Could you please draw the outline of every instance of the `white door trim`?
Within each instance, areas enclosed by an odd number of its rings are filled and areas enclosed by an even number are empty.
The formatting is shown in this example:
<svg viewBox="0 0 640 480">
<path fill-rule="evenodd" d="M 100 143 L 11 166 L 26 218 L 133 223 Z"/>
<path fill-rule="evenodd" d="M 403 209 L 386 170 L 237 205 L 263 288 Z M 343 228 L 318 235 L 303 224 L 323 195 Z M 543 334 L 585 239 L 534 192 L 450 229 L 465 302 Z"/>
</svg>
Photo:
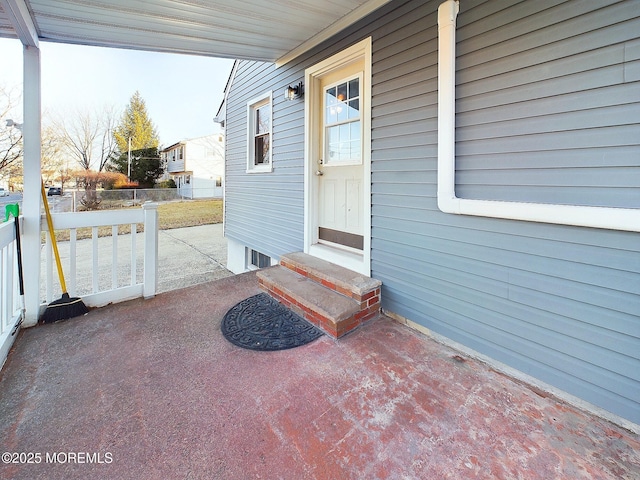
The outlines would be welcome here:
<svg viewBox="0 0 640 480">
<path fill-rule="evenodd" d="M 304 252 L 338 264 L 368 276 L 371 271 L 371 103 L 371 39 L 370 37 L 305 70 L 305 138 L 304 147 L 305 151 L 304 164 Z M 319 244 L 317 236 L 318 224 L 318 187 L 316 173 L 318 165 L 316 165 L 319 139 L 317 134 L 320 130 L 317 120 L 319 116 L 314 114 L 322 107 L 318 103 L 320 84 L 319 77 L 356 60 L 364 60 L 364 75 L 362 116 L 363 126 L 363 164 L 364 169 L 363 192 L 364 221 L 363 225 L 364 247 L 361 255 Z"/>
</svg>

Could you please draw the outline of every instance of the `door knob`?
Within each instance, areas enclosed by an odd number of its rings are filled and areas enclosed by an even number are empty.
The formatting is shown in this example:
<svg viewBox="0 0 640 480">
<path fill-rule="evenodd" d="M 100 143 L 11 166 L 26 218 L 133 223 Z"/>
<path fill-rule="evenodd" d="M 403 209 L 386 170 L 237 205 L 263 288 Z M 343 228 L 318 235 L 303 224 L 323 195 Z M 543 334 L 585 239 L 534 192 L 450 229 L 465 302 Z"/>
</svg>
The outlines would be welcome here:
<svg viewBox="0 0 640 480">
<path fill-rule="evenodd" d="M 323 172 L 319 170 L 318 169 L 315 173 L 315 175 L 320 176 L 324 175 L 323 174 Z"/>
</svg>

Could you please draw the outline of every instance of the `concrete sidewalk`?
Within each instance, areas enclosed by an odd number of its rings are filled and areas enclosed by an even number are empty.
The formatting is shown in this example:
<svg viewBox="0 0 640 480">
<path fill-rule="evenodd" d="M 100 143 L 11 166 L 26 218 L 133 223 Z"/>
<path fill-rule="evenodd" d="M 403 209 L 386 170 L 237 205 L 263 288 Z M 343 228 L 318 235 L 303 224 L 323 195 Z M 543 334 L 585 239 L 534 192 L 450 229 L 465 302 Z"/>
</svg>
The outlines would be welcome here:
<svg viewBox="0 0 640 480">
<path fill-rule="evenodd" d="M 226 268 L 227 256 L 226 240 L 223 236 L 223 224 L 211 224 L 206 225 L 159 231 L 158 244 L 158 293 L 165 292 L 215 280 L 232 275 Z M 76 287 L 74 292 L 72 280 L 68 278 L 69 252 L 69 242 L 59 242 L 59 250 L 70 294 L 79 296 L 88 294 L 92 292 L 93 256 L 91 239 L 77 240 L 77 266 Z M 112 283 L 112 256 L 113 240 L 111 236 L 98 238 L 98 271 L 100 289 L 108 289 Z M 130 285 L 131 279 L 130 259 L 131 255 L 131 235 L 119 235 L 118 240 L 118 286 Z M 143 235 L 139 233 L 136 240 L 138 249 L 136 274 L 138 283 L 142 281 L 143 271 L 142 245 Z M 60 292 L 54 266 L 54 292 Z M 42 255 L 41 273 L 46 276 L 45 264 L 45 256 Z M 44 280 L 42 283 L 41 298 L 46 298 Z M 54 299 L 59 297 L 59 293 L 54 295 Z"/>
<path fill-rule="evenodd" d="M 227 261 L 227 243 L 223 235 L 223 224 L 215 224 L 159 231 L 158 282 L 158 293 L 164 292 L 211 281 L 233 275 L 226 267 Z"/>
</svg>

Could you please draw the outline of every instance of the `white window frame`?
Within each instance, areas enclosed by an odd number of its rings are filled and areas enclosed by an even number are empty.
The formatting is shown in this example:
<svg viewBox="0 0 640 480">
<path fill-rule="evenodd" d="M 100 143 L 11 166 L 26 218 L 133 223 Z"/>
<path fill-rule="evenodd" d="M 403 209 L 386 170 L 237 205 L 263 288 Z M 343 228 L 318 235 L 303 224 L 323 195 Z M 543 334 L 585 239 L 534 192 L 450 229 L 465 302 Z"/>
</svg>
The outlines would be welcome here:
<svg viewBox="0 0 640 480">
<path fill-rule="evenodd" d="M 272 91 L 269 91 L 251 100 L 247 104 L 247 173 L 265 173 L 273 171 L 273 102 Z M 255 164 L 255 130 L 254 117 L 256 109 L 268 104 L 272 107 L 270 108 L 269 131 L 268 133 L 269 137 L 270 145 L 268 157 L 268 162 L 261 164 Z"/>
<path fill-rule="evenodd" d="M 267 268 L 265 267 L 260 267 L 253 263 L 253 252 L 255 252 L 258 257 L 262 256 L 269 260 L 269 265 L 266 266 L 272 266 L 274 263 L 273 258 L 257 250 L 253 249 L 249 247 L 245 247 L 245 270 L 249 271 L 253 271 L 258 270 L 261 268 Z"/>
</svg>

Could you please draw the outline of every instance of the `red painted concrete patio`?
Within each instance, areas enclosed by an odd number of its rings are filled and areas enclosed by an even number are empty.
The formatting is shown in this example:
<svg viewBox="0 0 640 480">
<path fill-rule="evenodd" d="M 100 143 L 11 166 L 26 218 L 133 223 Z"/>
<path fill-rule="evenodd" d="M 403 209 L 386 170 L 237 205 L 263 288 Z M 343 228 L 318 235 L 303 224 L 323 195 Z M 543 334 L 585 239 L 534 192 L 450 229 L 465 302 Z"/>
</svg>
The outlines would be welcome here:
<svg viewBox="0 0 640 480">
<path fill-rule="evenodd" d="M 168 293 L 94 310 L 84 317 L 22 331 L 0 377 L 0 433 L 1 451 L 40 454 L 40 464 L 0 464 L 0 478 L 7 479 L 363 479 L 569 479 L 640 479 L 640 437 L 534 390 L 383 316 L 378 318 L 338 341 L 325 337 L 297 349 L 267 353 L 240 349 L 225 341 L 219 330 L 222 317 L 232 305 L 258 292 L 258 282 L 251 273 Z"/>
</svg>

